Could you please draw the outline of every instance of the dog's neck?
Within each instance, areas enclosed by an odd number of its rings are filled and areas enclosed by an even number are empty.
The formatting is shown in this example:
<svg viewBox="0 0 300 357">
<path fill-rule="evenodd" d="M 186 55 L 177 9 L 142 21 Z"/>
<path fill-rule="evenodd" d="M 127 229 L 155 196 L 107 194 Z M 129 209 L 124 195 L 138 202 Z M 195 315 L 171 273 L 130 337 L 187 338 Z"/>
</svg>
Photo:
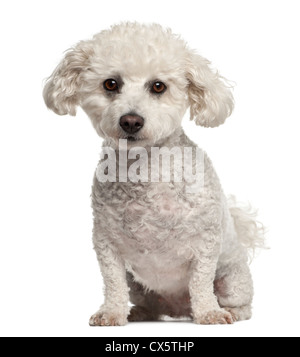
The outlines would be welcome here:
<svg viewBox="0 0 300 357">
<path fill-rule="evenodd" d="M 100 160 L 96 172 L 96 176 L 99 182 L 104 183 L 108 181 L 115 183 L 115 182 L 128 183 L 133 190 L 137 185 L 135 184 L 140 183 L 139 190 L 141 185 L 172 182 L 173 186 L 176 183 L 180 191 L 185 184 L 183 178 L 186 173 L 194 178 L 193 172 L 199 173 L 198 167 L 201 167 L 203 155 L 202 151 L 198 152 L 197 147 L 185 134 L 182 128 L 175 130 L 173 134 L 151 146 L 133 146 L 128 145 L 126 140 L 121 141 L 119 148 L 115 148 L 111 145 L 109 145 L 109 141 L 105 141 L 103 147 Z"/>
</svg>

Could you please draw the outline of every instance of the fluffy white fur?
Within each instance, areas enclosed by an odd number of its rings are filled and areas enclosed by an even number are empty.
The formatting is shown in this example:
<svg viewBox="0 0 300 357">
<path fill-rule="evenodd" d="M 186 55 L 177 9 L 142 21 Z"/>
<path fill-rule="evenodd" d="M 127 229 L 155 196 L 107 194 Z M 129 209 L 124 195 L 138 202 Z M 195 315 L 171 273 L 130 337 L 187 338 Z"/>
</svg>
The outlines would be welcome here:
<svg viewBox="0 0 300 357">
<path fill-rule="evenodd" d="M 94 229 L 93 240 L 105 284 L 105 300 L 100 309 L 90 320 L 90 325 L 124 325 L 129 320 L 156 320 L 162 315 L 191 317 L 196 324 L 224 324 L 250 318 L 253 293 L 252 281 L 247 261 L 247 250 L 261 243 L 261 233 L 253 215 L 238 207 L 232 198 L 228 204 L 210 160 L 205 153 L 204 187 L 201 193 L 189 194 L 185 190 L 187 183 L 120 183 L 100 183 L 95 175 L 92 198 L 94 213 Z M 111 146 L 118 152 L 118 140 L 129 138 L 120 126 L 120 118 L 127 113 L 135 113 L 144 118 L 144 127 L 135 136 L 135 141 L 129 141 L 129 147 L 142 146 L 148 149 L 152 146 L 165 147 L 197 147 L 185 135 L 181 126 L 182 119 L 188 107 L 194 123 L 207 127 L 215 127 L 224 123 L 233 110 L 233 98 L 225 80 L 210 68 L 210 63 L 190 49 L 182 39 L 157 25 L 143 25 L 135 23 L 124 23 L 95 35 L 93 39 L 81 42 L 68 51 L 45 85 L 44 98 L 47 106 L 59 115 L 76 114 L 76 106 L 80 105 L 90 118 L 96 131 L 104 140 L 104 146 Z M 117 79 L 120 87 L 118 93 L 108 93 L 103 86 L 104 81 L 110 78 Z M 166 84 L 167 90 L 158 96 L 150 92 L 149 85 L 158 80 Z M 129 299 L 135 305 L 128 308 Z"/>
</svg>

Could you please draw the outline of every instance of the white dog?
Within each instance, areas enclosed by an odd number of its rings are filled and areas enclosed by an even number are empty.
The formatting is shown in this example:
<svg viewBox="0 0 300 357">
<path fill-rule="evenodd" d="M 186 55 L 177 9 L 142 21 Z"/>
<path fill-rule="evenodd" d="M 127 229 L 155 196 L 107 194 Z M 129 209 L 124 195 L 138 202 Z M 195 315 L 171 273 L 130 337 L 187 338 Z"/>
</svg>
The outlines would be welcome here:
<svg viewBox="0 0 300 357">
<path fill-rule="evenodd" d="M 135 23 L 124 23 L 95 35 L 93 39 L 81 42 L 68 52 L 46 83 L 44 97 L 47 106 L 59 115 L 76 114 L 76 106 L 80 105 L 90 118 L 96 131 L 104 140 L 104 147 L 113 149 L 115 164 L 103 154 L 94 181 L 92 198 L 94 214 L 93 240 L 105 284 L 105 301 L 99 311 L 89 319 L 92 326 L 106 326 L 125 325 L 128 321 L 157 320 L 163 315 L 174 317 L 188 317 L 198 324 L 228 324 L 251 317 L 251 305 L 253 297 L 253 286 L 248 264 L 248 250 L 260 245 L 263 239 L 259 225 L 255 221 L 252 213 L 238 207 L 233 199 L 226 199 L 210 160 L 204 152 L 197 149 L 203 156 L 204 173 L 202 189 L 193 193 L 188 190 L 189 180 L 175 180 L 175 163 L 169 170 L 173 175 L 170 182 L 147 182 L 140 180 L 125 180 L 120 176 L 125 152 L 126 164 L 126 175 L 130 163 L 134 162 L 130 149 L 140 147 L 146 149 L 146 165 L 150 170 L 154 161 L 150 159 L 151 148 L 191 148 L 195 151 L 197 147 L 184 133 L 181 124 L 185 112 L 189 107 L 191 117 L 197 125 L 216 127 L 223 123 L 233 110 L 233 99 L 225 80 L 212 70 L 208 61 L 188 48 L 182 39 L 157 25 L 142 25 Z M 101 181 L 99 170 L 106 163 L 105 175 L 113 167 L 117 176 L 117 182 Z M 119 139 L 127 140 L 127 149 L 119 148 Z M 129 300 L 133 303 L 133 307 L 129 308 Z M 195 157 L 192 164 L 195 169 Z"/>
</svg>

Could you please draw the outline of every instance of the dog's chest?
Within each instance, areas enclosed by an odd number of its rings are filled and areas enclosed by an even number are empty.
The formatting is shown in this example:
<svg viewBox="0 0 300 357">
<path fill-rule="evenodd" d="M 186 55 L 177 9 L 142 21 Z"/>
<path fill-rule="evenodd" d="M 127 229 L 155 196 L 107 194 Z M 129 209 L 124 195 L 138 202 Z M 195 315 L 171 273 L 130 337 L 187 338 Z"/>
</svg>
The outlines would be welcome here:
<svg viewBox="0 0 300 357">
<path fill-rule="evenodd" d="M 199 235 L 199 214 L 198 209 L 194 202 L 190 202 L 183 197 L 181 197 L 180 188 L 167 184 L 159 183 L 141 187 L 132 185 L 127 185 L 119 188 L 119 194 L 115 195 L 112 203 L 103 207 L 105 216 L 107 217 L 114 212 L 117 213 L 119 224 L 107 228 L 114 232 L 110 236 L 113 242 L 118 248 L 120 252 L 126 260 L 136 260 L 137 255 L 147 256 L 172 255 L 186 257 L 191 254 L 189 239 L 192 240 L 195 235 Z M 105 224 L 109 224 L 109 219 L 107 219 Z"/>
<path fill-rule="evenodd" d="M 130 199 L 127 203 L 119 202 L 123 207 L 122 213 L 120 219 L 120 225 L 113 236 L 113 243 L 117 246 L 119 254 L 123 257 L 128 270 L 132 272 L 136 279 L 149 288 L 158 291 L 166 289 L 169 291 L 186 288 L 186 279 L 193 254 L 192 244 L 199 236 L 199 231 L 196 220 L 197 211 L 190 203 L 179 198 L 177 190 L 171 188 L 166 184 L 156 184 L 141 195 L 137 194 L 135 199 Z"/>
<path fill-rule="evenodd" d="M 135 279 L 151 290 L 160 291 L 164 290 L 173 291 L 186 290 L 191 261 L 193 260 L 195 248 L 201 241 L 207 219 L 207 207 L 203 206 L 201 195 L 184 195 L 184 184 L 156 183 L 139 184 L 127 183 L 110 183 L 102 184 L 98 183 L 94 188 L 93 198 L 94 202 L 94 212 L 97 223 L 97 228 L 101 233 L 98 237 L 107 241 L 116 248 L 116 253 L 123 258 L 128 270 L 134 275 Z"/>
</svg>

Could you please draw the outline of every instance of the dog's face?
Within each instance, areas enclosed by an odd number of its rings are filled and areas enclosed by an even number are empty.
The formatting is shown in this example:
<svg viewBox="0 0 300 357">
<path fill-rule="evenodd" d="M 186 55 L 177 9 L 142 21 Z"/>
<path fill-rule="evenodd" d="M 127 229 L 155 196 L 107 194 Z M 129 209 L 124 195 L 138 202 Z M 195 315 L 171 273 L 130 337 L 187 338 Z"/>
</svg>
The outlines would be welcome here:
<svg viewBox="0 0 300 357">
<path fill-rule="evenodd" d="M 181 121 L 188 105 L 186 91 L 188 84 L 184 71 L 184 62 L 183 43 L 179 40 L 174 41 L 163 39 L 163 45 L 158 43 L 159 38 L 155 38 L 154 33 L 148 30 L 138 31 L 132 29 L 119 33 L 109 33 L 101 34 L 95 38 L 94 55 L 89 58 L 89 68 L 82 74 L 81 103 L 82 107 L 91 119 L 96 130 L 100 136 L 111 138 L 118 142 L 119 138 L 128 139 L 130 145 L 137 145 L 141 146 L 150 145 L 170 135 L 181 125 Z"/>
<path fill-rule="evenodd" d="M 89 41 L 80 42 L 74 49 L 70 50 L 49 79 L 44 90 L 45 103 L 59 115 L 70 114 L 75 116 L 77 104 L 81 106 L 90 118 L 98 134 L 116 144 L 121 139 L 127 139 L 130 146 L 152 146 L 171 135 L 180 126 L 184 114 L 190 105 L 191 117 L 200 125 L 213 127 L 222 124 L 231 113 L 233 106 L 231 93 L 217 74 L 211 71 L 208 61 L 187 48 L 186 43 L 169 31 L 165 31 L 158 25 L 121 24 L 99 34 Z"/>
</svg>

